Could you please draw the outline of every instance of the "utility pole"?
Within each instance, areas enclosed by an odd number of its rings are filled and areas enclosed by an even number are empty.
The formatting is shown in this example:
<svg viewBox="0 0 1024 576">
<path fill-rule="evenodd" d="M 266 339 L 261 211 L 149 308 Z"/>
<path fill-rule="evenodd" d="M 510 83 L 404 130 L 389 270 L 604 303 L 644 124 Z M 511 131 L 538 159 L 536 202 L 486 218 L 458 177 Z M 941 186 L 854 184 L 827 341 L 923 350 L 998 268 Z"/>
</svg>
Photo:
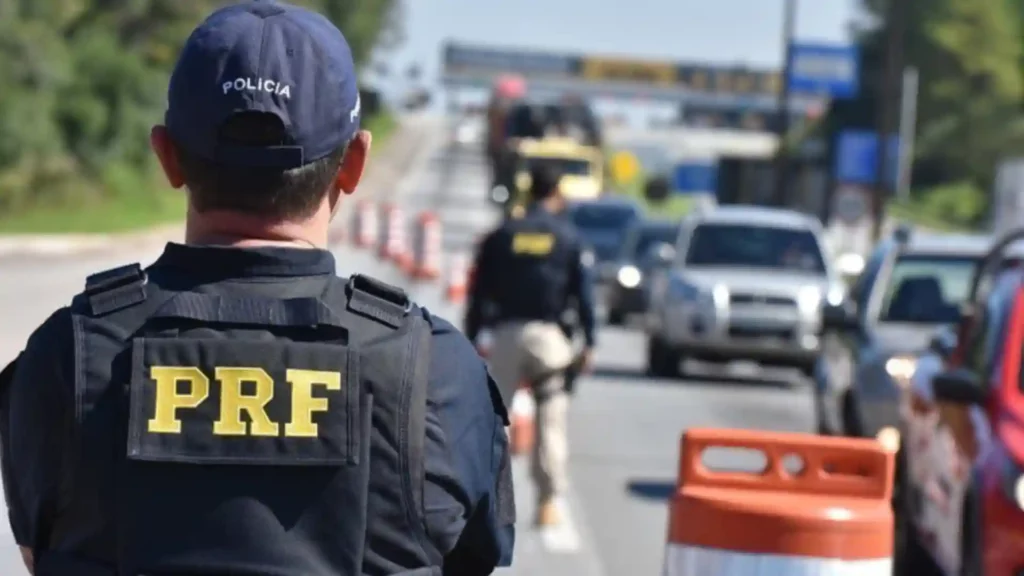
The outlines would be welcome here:
<svg viewBox="0 0 1024 576">
<path fill-rule="evenodd" d="M 884 47 L 882 73 L 878 88 L 877 115 L 877 136 L 876 181 L 872 196 L 872 238 L 878 240 L 881 236 L 885 212 L 885 204 L 891 190 L 892 184 L 889 174 L 892 170 L 889 154 L 890 137 L 898 130 L 897 120 L 899 103 L 898 92 L 902 82 L 901 73 L 903 69 L 903 43 L 906 24 L 907 0 L 888 0 L 884 25 L 883 43 Z"/>
<path fill-rule="evenodd" d="M 783 70 L 777 104 L 776 132 L 778 139 L 778 146 L 775 159 L 775 184 L 773 192 L 773 203 L 778 206 L 785 205 L 788 192 L 789 160 L 784 141 L 789 131 L 791 115 L 790 111 L 791 89 L 790 82 L 792 59 L 792 47 L 795 35 L 795 29 L 797 13 L 797 0 L 784 0 L 784 16 L 782 33 L 783 47 Z"/>
<path fill-rule="evenodd" d="M 901 93 L 901 106 L 899 124 L 899 164 L 897 186 L 897 197 L 904 201 L 909 198 L 912 177 L 914 146 L 915 148 L 916 128 L 917 104 L 919 93 L 919 74 L 917 69 L 909 66 L 903 73 Z"/>
</svg>

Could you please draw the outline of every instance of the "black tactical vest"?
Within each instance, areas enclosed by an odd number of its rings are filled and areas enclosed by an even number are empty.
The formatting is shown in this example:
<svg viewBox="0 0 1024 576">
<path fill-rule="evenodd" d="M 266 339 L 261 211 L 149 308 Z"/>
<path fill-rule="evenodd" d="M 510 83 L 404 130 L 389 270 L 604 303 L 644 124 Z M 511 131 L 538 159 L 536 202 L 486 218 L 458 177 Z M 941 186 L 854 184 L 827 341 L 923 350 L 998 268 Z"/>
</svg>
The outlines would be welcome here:
<svg viewBox="0 0 1024 576">
<path fill-rule="evenodd" d="M 204 575 L 329 576 L 370 574 L 441 575 L 442 557 L 428 539 L 423 518 L 424 428 L 431 331 L 429 324 L 401 290 L 363 276 L 332 280 L 320 298 L 277 299 L 166 290 L 150 282 L 137 264 L 92 276 L 72 307 L 75 345 L 78 464 L 66 484 L 72 505 L 36 546 L 37 576 L 157 576 Z M 87 565 L 82 558 L 110 558 L 111 565 Z"/>
</svg>

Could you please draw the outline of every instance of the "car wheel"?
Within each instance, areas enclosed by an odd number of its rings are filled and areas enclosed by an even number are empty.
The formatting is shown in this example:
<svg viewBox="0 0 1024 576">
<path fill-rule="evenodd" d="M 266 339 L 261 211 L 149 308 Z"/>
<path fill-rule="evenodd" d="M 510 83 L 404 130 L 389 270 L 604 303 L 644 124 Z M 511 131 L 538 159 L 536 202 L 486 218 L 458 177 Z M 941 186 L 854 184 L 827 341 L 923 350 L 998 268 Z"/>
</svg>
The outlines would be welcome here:
<svg viewBox="0 0 1024 576">
<path fill-rule="evenodd" d="M 607 324 L 614 326 L 620 326 L 624 325 L 625 317 L 621 310 L 613 309 L 609 309 L 607 319 Z"/>
<path fill-rule="evenodd" d="M 802 375 L 809 379 L 813 379 L 814 378 L 817 365 L 817 362 L 810 362 L 808 363 L 804 363 L 797 366 Z"/>
<path fill-rule="evenodd" d="M 902 576 L 943 576 L 941 572 L 926 549 L 922 545 L 913 522 L 914 512 L 912 497 L 904 478 L 898 478 L 906 468 L 904 463 L 905 456 L 902 450 L 897 456 L 897 486 L 893 494 L 894 530 L 894 574 Z"/>
<path fill-rule="evenodd" d="M 983 576 L 984 572 L 981 549 L 981 535 L 982 525 L 980 521 L 976 489 L 972 484 L 964 498 L 962 516 L 961 539 L 961 559 L 960 576 Z"/>
<path fill-rule="evenodd" d="M 845 435 L 851 437 L 863 437 L 863 426 L 852 390 L 848 390 L 844 394 L 842 402 L 842 428 Z"/>
<path fill-rule="evenodd" d="M 656 337 L 650 336 L 647 341 L 647 373 L 649 376 L 662 378 L 674 378 L 680 376 L 679 366 L 680 360 L 680 356 Z"/>
</svg>

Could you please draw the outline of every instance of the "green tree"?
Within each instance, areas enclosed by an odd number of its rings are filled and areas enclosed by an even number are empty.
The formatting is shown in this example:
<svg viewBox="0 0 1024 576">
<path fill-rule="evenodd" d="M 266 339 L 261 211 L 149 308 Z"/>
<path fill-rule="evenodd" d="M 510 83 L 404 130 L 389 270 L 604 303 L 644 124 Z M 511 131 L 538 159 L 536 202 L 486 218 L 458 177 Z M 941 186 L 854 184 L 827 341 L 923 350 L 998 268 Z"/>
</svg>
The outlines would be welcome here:
<svg viewBox="0 0 1024 576">
<path fill-rule="evenodd" d="M 86 201 L 92 197 L 122 193 L 145 194 L 153 166 L 148 150 L 148 127 L 162 117 L 168 76 L 187 35 L 206 14 L 227 2 L 223 0 L 0 0 L 0 75 L 4 88 L 0 93 L 0 217 L 41 202 Z M 368 62 L 376 46 L 401 39 L 401 0 L 295 0 L 330 17 L 346 35 L 358 66 Z"/>
</svg>

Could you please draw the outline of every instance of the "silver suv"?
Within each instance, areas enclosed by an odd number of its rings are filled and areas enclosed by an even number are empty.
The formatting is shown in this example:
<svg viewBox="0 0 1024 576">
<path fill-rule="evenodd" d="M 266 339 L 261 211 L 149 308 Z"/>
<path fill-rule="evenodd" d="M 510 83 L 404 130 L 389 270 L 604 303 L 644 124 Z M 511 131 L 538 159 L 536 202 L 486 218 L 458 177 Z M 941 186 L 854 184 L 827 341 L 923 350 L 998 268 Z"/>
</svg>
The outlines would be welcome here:
<svg viewBox="0 0 1024 576">
<path fill-rule="evenodd" d="M 842 283 L 824 254 L 821 227 L 817 220 L 794 211 L 751 206 L 724 206 L 686 217 L 674 248 L 661 251 L 673 259 L 668 273 L 653 281 L 652 302 L 646 320 L 648 373 L 653 376 L 678 377 L 682 361 L 689 358 L 708 361 L 752 360 L 767 364 L 797 367 L 811 375 L 820 350 L 824 302 L 840 303 L 846 295 Z"/>
</svg>

